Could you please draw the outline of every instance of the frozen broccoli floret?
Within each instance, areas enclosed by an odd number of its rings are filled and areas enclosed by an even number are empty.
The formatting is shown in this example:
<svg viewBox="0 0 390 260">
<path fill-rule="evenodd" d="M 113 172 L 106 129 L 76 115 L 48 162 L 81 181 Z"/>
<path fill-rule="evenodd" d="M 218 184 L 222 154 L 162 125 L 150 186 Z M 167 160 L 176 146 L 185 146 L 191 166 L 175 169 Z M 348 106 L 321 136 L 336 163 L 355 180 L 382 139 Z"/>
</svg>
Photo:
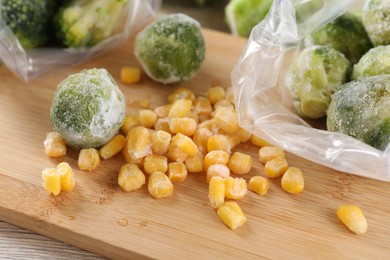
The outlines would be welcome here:
<svg viewBox="0 0 390 260">
<path fill-rule="evenodd" d="M 329 46 L 312 46 L 303 50 L 294 61 L 289 70 L 286 76 L 286 84 L 289 88 L 293 99 L 293 104 L 295 108 L 300 116 L 315 119 L 325 116 L 333 93 L 339 89 L 346 81 L 350 70 L 350 63 L 342 53 Z"/>
<path fill-rule="evenodd" d="M 6 24 L 13 32 L 22 46 L 25 48 L 34 48 L 43 46 L 49 42 L 51 35 L 51 24 L 56 8 L 56 4 L 55 0 L 2 0 L 0 3 L 0 22 Z"/>
<path fill-rule="evenodd" d="M 373 76 L 385 74 L 390 74 L 390 45 L 385 46 L 378 46 L 373 48 L 362 57 L 358 63 L 354 66 L 352 76 L 353 79 L 357 79 L 368 76 Z"/>
<path fill-rule="evenodd" d="M 385 150 L 390 142 L 390 75 L 381 75 L 364 78 L 347 83 L 338 91 L 333 96 L 327 115 L 327 127 L 329 131 L 344 133 L 364 142 L 380 150 Z"/>
<path fill-rule="evenodd" d="M 72 0 L 62 7 L 59 10 L 55 17 L 55 24 L 58 37 L 66 47 L 91 47 L 111 36 L 123 12 L 127 0 L 91 0 L 87 1 L 83 0 Z"/>
<path fill-rule="evenodd" d="M 191 79 L 197 72 L 204 59 L 205 53 L 205 45 L 203 36 L 200 29 L 200 25 L 197 21 L 186 15 L 182 14 L 163 15 L 153 23 L 146 27 L 142 31 L 137 34 L 135 41 L 135 55 L 147 75 L 156 81 L 166 84 L 174 83 Z"/>
<path fill-rule="evenodd" d="M 85 148 L 99 147 L 111 140 L 118 131 L 122 123 L 125 116 L 125 100 L 124 96 L 109 73 L 104 69 L 89 69 L 69 76 L 59 84 L 55 93 L 51 109 L 51 120 L 54 127 L 62 136 L 67 144 L 78 149 Z"/>
<path fill-rule="evenodd" d="M 362 17 L 365 28 L 371 40 L 375 46 L 382 45 L 386 45 L 390 44 L 390 0 L 367 0 L 365 5 L 363 8 Z"/>
<path fill-rule="evenodd" d="M 264 19 L 268 12 L 274 0 L 231 0 L 225 8 L 225 15 L 227 23 L 228 24 L 233 35 L 238 35 L 243 37 L 247 37 L 250 35 L 252 28 Z"/>
<path fill-rule="evenodd" d="M 362 56 L 371 48 L 373 47 L 361 20 L 357 15 L 350 13 L 345 13 L 333 21 L 318 29 L 307 38 L 306 44 L 319 45 L 328 45 L 343 53 L 346 57 L 353 64 L 357 63 Z"/>
</svg>

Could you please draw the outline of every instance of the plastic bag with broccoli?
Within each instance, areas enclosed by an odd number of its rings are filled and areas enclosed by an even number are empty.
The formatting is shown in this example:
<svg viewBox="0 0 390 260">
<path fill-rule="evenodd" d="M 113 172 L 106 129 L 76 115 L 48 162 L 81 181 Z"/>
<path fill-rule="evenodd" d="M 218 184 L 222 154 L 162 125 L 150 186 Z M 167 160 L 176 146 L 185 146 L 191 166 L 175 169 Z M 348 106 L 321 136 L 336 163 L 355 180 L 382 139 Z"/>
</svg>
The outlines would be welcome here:
<svg viewBox="0 0 390 260">
<path fill-rule="evenodd" d="M 115 48 L 127 40 L 131 33 L 137 30 L 149 21 L 155 14 L 161 4 L 161 0 L 33 0 L 29 1 L 17 0 L 2 0 L 0 4 L 0 61 L 5 65 L 15 74 L 26 81 L 47 71 L 54 68 L 79 64 L 94 56 Z"/>
<path fill-rule="evenodd" d="M 387 0 L 346 0 L 342 1 L 330 0 L 276 0 L 273 4 L 266 18 L 253 29 L 246 46 L 231 74 L 232 83 L 241 126 L 259 137 L 296 155 L 340 171 L 390 182 L 390 108 L 390 75 L 383 75 L 360 79 L 357 83 L 345 83 L 350 80 L 354 66 L 369 49 L 375 47 L 378 40 L 390 39 L 384 30 L 376 30 L 372 25 L 378 17 L 387 17 L 382 13 L 377 14 L 367 11 L 362 13 L 362 8 L 378 11 L 388 12 L 390 6 Z M 338 48 L 338 43 L 352 48 L 349 53 L 344 52 L 342 59 L 332 53 L 336 50 L 342 52 L 342 48 Z M 365 36 L 360 27 L 349 24 L 350 20 L 366 22 L 365 26 L 369 36 Z M 338 36 L 332 35 L 336 29 L 320 29 L 330 24 L 339 28 Z M 325 38 L 335 40 L 331 51 L 325 42 L 321 42 Z M 351 32 L 362 36 L 364 40 L 358 41 L 349 36 Z M 309 40 L 319 40 L 312 47 Z M 390 33 L 390 19 L 386 27 Z"/>
</svg>

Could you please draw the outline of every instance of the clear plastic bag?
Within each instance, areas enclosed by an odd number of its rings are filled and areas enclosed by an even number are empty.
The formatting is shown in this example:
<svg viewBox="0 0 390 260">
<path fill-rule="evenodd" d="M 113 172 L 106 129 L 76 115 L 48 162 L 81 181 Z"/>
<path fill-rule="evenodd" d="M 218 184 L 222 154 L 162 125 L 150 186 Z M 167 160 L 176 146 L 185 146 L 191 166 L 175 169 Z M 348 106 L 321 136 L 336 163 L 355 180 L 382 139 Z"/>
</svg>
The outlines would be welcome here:
<svg viewBox="0 0 390 260">
<path fill-rule="evenodd" d="M 69 48 L 47 47 L 32 49 L 24 49 L 20 44 L 11 29 L 5 25 L 0 16 L 0 61 L 5 65 L 16 75 L 26 81 L 39 75 L 51 69 L 66 66 L 71 66 L 79 64 L 95 56 L 115 48 L 127 40 L 130 35 L 148 22 L 154 17 L 161 4 L 161 0 L 129 0 L 126 5 L 121 18 L 115 28 L 112 36 L 90 48 Z"/>
<path fill-rule="evenodd" d="M 252 133 L 289 152 L 304 158 L 340 171 L 385 181 L 390 181 L 390 144 L 385 151 L 378 150 L 362 142 L 344 134 L 327 131 L 323 128 L 314 127 L 294 113 L 290 94 L 284 83 L 284 76 L 292 61 L 301 49 L 303 39 L 317 28 L 336 18 L 347 10 L 363 5 L 363 1 L 351 0 L 275 0 L 273 5 L 267 17 L 253 29 L 246 46 L 231 74 L 232 83 L 241 126 Z"/>
</svg>

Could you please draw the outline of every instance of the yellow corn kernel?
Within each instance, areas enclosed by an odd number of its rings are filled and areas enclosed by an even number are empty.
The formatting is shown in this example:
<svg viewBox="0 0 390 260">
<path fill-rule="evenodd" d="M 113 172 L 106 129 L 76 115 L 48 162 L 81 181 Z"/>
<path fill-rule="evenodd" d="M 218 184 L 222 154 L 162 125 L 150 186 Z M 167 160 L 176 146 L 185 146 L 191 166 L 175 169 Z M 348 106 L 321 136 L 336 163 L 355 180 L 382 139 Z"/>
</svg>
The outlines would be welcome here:
<svg viewBox="0 0 390 260">
<path fill-rule="evenodd" d="M 174 91 L 168 96 L 168 103 L 175 103 L 173 102 L 179 99 L 188 99 L 192 101 L 196 100 L 195 99 L 195 96 L 193 92 L 189 89 L 185 88 L 179 88 Z"/>
<path fill-rule="evenodd" d="M 264 164 L 268 161 L 269 161 L 277 157 L 285 157 L 284 151 L 281 148 L 273 146 L 266 146 L 261 148 L 260 148 L 258 153 L 259 157 L 259 160 Z"/>
<path fill-rule="evenodd" d="M 250 140 L 252 144 L 257 146 L 261 147 L 274 146 L 263 139 L 254 135 L 251 135 Z"/>
<path fill-rule="evenodd" d="M 231 149 L 233 149 L 238 145 L 241 143 L 240 138 L 236 133 L 235 131 L 235 133 L 227 134 L 225 135 L 227 136 L 231 146 Z"/>
<path fill-rule="evenodd" d="M 249 181 L 248 185 L 248 189 L 260 195 L 265 195 L 267 192 L 269 188 L 269 183 L 267 179 L 261 176 L 253 176 Z"/>
<path fill-rule="evenodd" d="M 202 122 L 198 124 L 198 129 L 201 128 L 205 128 L 211 131 L 212 132 L 216 132 L 218 130 L 215 124 L 215 123 L 214 119 L 208 119 L 210 120 L 202 121 Z"/>
<path fill-rule="evenodd" d="M 152 155 L 147 155 L 144 159 L 143 167 L 145 172 L 149 174 L 153 173 L 151 172 L 159 171 L 164 173 L 167 171 L 168 167 L 168 160 L 166 156 L 161 155 L 151 154 Z"/>
<path fill-rule="evenodd" d="M 120 78 L 123 83 L 127 84 L 138 83 L 140 80 L 141 76 L 141 72 L 140 68 L 134 67 L 129 67 L 125 66 L 127 67 L 122 67 L 120 73 Z"/>
<path fill-rule="evenodd" d="M 195 154 L 199 151 L 198 148 L 191 138 L 182 134 L 178 133 L 171 139 L 171 146 L 172 144 L 178 147 L 183 151 L 190 156 L 195 156 Z"/>
<path fill-rule="evenodd" d="M 212 119 L 211 115 L 198 115 L 198 124 Z"/>
<path fill-rule="evenodd" d="M 226 133 L 232 133 L 236 132 L 239 128 L 238 119 L 237 113 L 235 111 L 231 111 L 227 108 L 223 107 L 220 107 L 216 112 L 214 116 L 214 120 L 217 127 L 222 130 Z"/>
<path fill-rule="evenodd" d="M 234 103 L 234 96 L 233 89 L 234 88 L 230 87 L 226 89 L 226 93 L 225 98 L 227 100 L 232 104 L 234 105 L 235 101 Z"/>
<path fill-rule="evenodd" d="M 226 165 L 228 163 L 229 159 L 229 154 L 226 152 L 221 150 L 217 150 L 215 151 L 211 151 L 204 156 L 203 164 L 204 166 L 205 171 L 207 172 L 208 168 L 212 165 L 217 164 L 222 164 Z"/>
<path fill-rule="evenodd" d="M 178 182 L 183 182 L 186 178 L 188 173 L 186 167 L 184 163 L 175 162 L 171 162 L 168 166 L 168 176 L 173 183 Z"/>
<path fill-rule="evenodd" d="M 126 137 L 127 141 L 127 146 L 128 154 L 133 161 L 144 157 L 147 155 L 151 154 L 151 147 L 150 134 L 148 129 L 142 126 L 136 126 L 138 127 L 131 128 L 128 133 Z"/>
<path fill-rule="evenodd" d="M 177 99 L 179 100 L 175 100 L 170 109 L 168 115 L 170 117 L 184 117 L 191 111 L 192 107 L 192 101 L 187 99 Z"/>
<path fill-rule="evenodd" d="M 363 213 L 359 207 L 355 205 L 341 205 L 337 210 L 337 215 L 340 221 L 351 231 L 357 234 L 364 234 L 367 230 L 368 226 L 367 221 Z"/>
<path fill-rule="evenodd" d="M 247 220 L 241 209 L 237 203 L 233 201 L 229 201 L 225 202 L 218 208 L 217 213 L 220 218 L 225 225 L 232 229 L 235 229 L 239 227 L 244 224 Z"/>
<path fill-rule="evenodd" d="M 122 153 L 127 163 L 130 163 L 135 164 L 140 168 L 144 167 L 143 166 L 144 159 L 145 157 L 140 158 L 136 159 L 131 158 L 128 152 L 128 151 L 127 147 L 123 147 L 125 148 L 122 151 Z"/>
<path fill-rule="evenodd" d="M 141 106 L 139 107 L 145 108 L 145 109 L 150 107 L 150 101 L 146 99 L 142 99 L 138 101 L 138 104 Z"/>
<path fill-rule="evenodd" d="M 227 165 L 232 172 L 236 174 L 245 174 L 249 172 L 251 170 L 252 166 L 252 157 L 249 155 L 239 152 L 235 152 L 229 159 Z"/>
<path fill-rule="evenodd" d="M 207 171 L 207 183 L 209 183 L 211 178 L 215 176 L 220 176 L 218 177 L 226 178 L 230 176 L 230 171 L 228 167 L 226 165 L 222 164 L 214 164 L 210 166 Z"/>
<path fill-rule="evenodd" d="M 48 157 L 60 157 L 66 155 L 66 145 L 61 135 L 57 132 L 49 132 L 46 136 L 44 143 L 45 152 Z"/>
<path fill-rule="evenodd" d="M 166 132 L 170 134 L 172 134 L 170 130 L 169 123 L 170 119 L 168 118 L 159 118 L 156 122 L 154 126 L 154 129 L 157 130 L 161 130 Z"/>
<path fill-rule="evenodd" d="M 148 190 L 151 196 L 155 198 L 162 198 L 167 197 L 172 195 L 174 187 L 171 181 L 165 173 L 156 171 L 151 174 L 150 175 L 148 181 Z"/>
<path fill-rule="evenodd" d="M 193 173 L 202 172 L 203 170 L 203 155 L 199 150 L 198 153 L 194 156 L 189 156 L 185 161 L 185 165 L 188 171 L 189 172 Z"/>
<path fill-rule="evenodd" d="M 118 176 L 118 184 L 123 190 L 128 192 L 131 191 L 136 190 L 142 187 L 145 183 L 145 176 L 143 173 L 136 164 L 133 164 L 129 163 L 131 164 L 126 164 L 121 167 Z"/>
<path fill-rule="evenodd" d="M 103 159 L 108 159 L 114 156 L 122 150 L 126 145 L 126 140 L 124 136 L 122 135 L 116 135 L 113 139 L 106 144 L 102 146 L 99 150 L 100 157 Z"/>
<path fill-rule="evenodd" d="M 211 105 L 210 100 L 205 97 L 198 97 L 196 100 L 194 107 L 194 111 L 201 117 L 206 117 L 211 116 L 213 109 Z"/>
<path fill-rule="evenodd" d="M 233 178 L 229 176 L 225 180 L 225 196 L 230 199 L 240 199 L 244 197 L 247 194 L 248 190 L 246 180 L 242 178 Z"/>
<path fill-rule="evenodd" d="M 210 179 L 209 186 L 209 191 L 208 196 L 210 204 L 213 208 L 217 208 L 224 202 L 225 194 L 225 182 L 224 178 L 216 176 L 215 176 Z"/>
<path fill-rule="evenodd" d="M 55 168 L 47 168 L 42 171 L 42 175 L 43 185 L 44 189 L 49 193 L 47 194 L 52 194 L 56 196 L 60 193 L 61 189 L 61 178 L 59 174 L 57 172 Z"/>
<path fill-rule="evenodd" d="M 187 136 L 192 136 L 194 133 L 196 129 L 197 125 L 196 121 L 194 119 L 186 117 L 179 118 L 173 117 L 175 118 L 170 118 L 169 125 L 170 131 L 175 134 L 180 133 Z"/>
<path fill-rule="evenodd" d="M 213 135 L 211 131 L 209 129 L 205 128 L 197 128 L 194 133 L 192 138 L 193 138 L 194 143 L 196 144 L 199 150 L 200 151 L 204 154 L 207 153 L 207 142 L 209 138 Z"/>
<path fill-rule="evenodd" d="M 126 115 L 121 127 L 121 130 L 126 136 L 128 132 L 132 127 L 139 126 L 139 123 L 138 116 L 134 115 Z"/>
<path fill-rule="evenodd" d="M 162 130 L 156 130 L 158 131 L 153 131 L 150 133 L 151 143 L 152 146 L 151 147 L 152 151 L 154 154 L 163 155 L 167 153 L 170 142 L 171 141 L 171 137 L 170 133 L 166 132 Z"/>
<path fill-rule="evenodd" d="M 152 110 L 147 109 L 143 109 L 139 111 L 139 118 L 138 118 L 140 125 L 145 127 L 147 128 L 153 128 L 157 120 L 157 114 Z"/>
<path fill-rule="evenodd" d="M 168 158 L 172 161 L 180 162 L 184 162 L 188 157 L 188 154 L 186 153 L 178 146 L 171 141 L 170 145 L 169 145 L 167 154 Z"/>
<path fill-rule="evenodd" d="M 75 185 L 75 181 L 73 172 L 69 164 L 65 162 L 61 162 L 63 163 L 58 164 L 56 168 L 57 173 L 60 177 L 61 185 L 61 190 L 68 191 L 70 191 L 74 189 Z"/>
<path fill-rule="evenodd" d="M 218 86 L 210 88 L 209 88 L 207 92 L 207 96 L 210 101 L 210 102 L 213 106 L 215 104 L 219 101 L 225 98 L 226 93 L 224 89 L 222 87 Z"/>
<path fill-rule="evenodd" d="M 194 120 L 197 125 L 199 121 L 199 118 L 197 114 L 192 110 L 184 117 L 189 118 L 190 118 Z"/>
<path fill-rule="evenodd" d="M 94 169 L 99 165 L 100 161 L 100 156 L 98 150 L 97 150 L 94 148 L 86 148 L 80 150 L 78 160 L 78 166 L 81 170 L 85 170 L 90 171 Z"/>
<path fill-rule="evenodd" d="M 215 135 L 210 137 L 207 142 L 207 148 L 208 152 L 216 150 L 222 150 L 230 154 L 231 150 L 231 145 L 229 140 L 227 136 L 226 135 L 222 135 L 218 134 L 220 135 Z"/>
<path fill-rule="evenodd" d="M 220 109 L 224 109 L 231 112 L 235 112 L 235 108 L 234 105 L 231 104 L 228 100 L 224 99 L 222 100 L 221 100 L 214 104 L 214 111 L 216 112 Z M 214 116 L 215 116 L 215 113 L 211 114 Z"/>
<path fill-rule="evenodd" d="M 283 175 L 282 179 L 281 180 L 281 185 L 283 189 L 284 190 L 289 193 L 293 194 L 297 194 L 303 191 L 304 187 L 304 178 L 302 172 L 299 168 L 293 167 L 289 167 Z"/>
<path fill-rule="evenodd" d="M 165 105 L 156 107 L 154 110 L 154 111 L 158 117 L 159 118 L 163 118 L 168 117 L 169 111 L 172 105 L 170 103 L 169 105 Z"/>
<path fill-rule="evenodd" d="M 288 163 L 286 159 L 284 157 L 280 156 L 266 162 L 264 168 L 265 175 L 270 178 L 276 178 L 281 176 L 284 174 L 288 167 Z"/>
<path fill-rule="evenodd" d="M 235 134 L 238 136 L 239 136 L 240 142 L 242 143 L 246 142 L 250 140 L 252 136 L 252 134 L 246 130 L 240 127 L 239 128 Z"/>
</svg>

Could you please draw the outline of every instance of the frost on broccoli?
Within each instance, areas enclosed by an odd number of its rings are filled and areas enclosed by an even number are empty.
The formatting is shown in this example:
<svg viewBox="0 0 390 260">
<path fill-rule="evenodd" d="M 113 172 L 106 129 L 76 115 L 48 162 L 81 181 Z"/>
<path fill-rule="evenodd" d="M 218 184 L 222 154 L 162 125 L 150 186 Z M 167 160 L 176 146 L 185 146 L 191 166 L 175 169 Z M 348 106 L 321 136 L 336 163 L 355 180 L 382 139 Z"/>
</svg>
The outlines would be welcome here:
<svg viewBox="0 0 390 260">
<path fill-rule="evenodd" d="M 20 44 L 25 48 L 34 48 L 43 46 L 49 42 L 51 33 L 51 25 L 53 17 L 55 13 L 56 1 L 52 0 L 2 0 L 0 3 L 0 24 L 5 24 L 10 28 L 17 38 Z"/>
<path fill-rule="evenodd" d="M 362 57 L 359 61 L 354 67 L 352 77 L 353 79 L 357 79 L 362 78 L 368 76 L 374 76 L 386 74 L 390 74 L 390 44 L 385 46 L 380 46 L 373 48 Z"/>
<path fill-rule="evenodd" d="M 115 29 L 117 24 L 123 13 L 127 0 L 92 0 L 88 1 L 82 0 L 73 0 L 59 10 L 55 17 L 55 21 L 58 37 L 66 47 L 91 47 L 111 36 Z"/>
</svg>

